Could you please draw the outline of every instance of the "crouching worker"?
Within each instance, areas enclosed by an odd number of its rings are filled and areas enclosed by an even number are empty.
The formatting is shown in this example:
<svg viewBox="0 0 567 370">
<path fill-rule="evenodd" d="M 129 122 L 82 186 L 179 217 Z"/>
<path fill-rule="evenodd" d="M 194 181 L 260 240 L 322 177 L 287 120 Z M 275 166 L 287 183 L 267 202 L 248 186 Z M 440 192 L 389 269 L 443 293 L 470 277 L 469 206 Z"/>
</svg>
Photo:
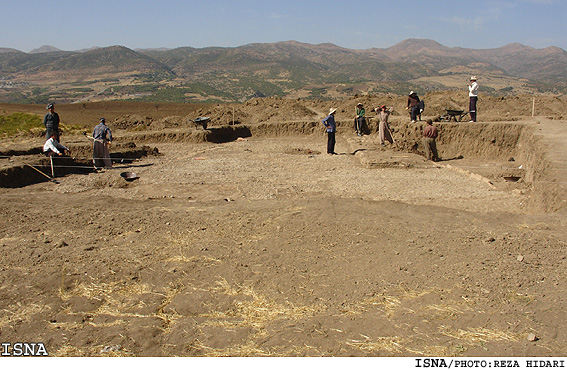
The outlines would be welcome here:
<svg viewBox="0 0 567 370">
<path fill-rule="evenodd" d="M 110 157 L 108 145 L 112 142 L 112 136 L 110 128 L 105 124 L 105 118 L 101 118 L 99 124 L 95 126 L 92 136 L 94 141 L 93 148 L 93 164 L 96 170 L 100 169 L 104 167 L 112 167 L 112 161 Z"/>
<path fill-rule="evenodd" d="M 61 144 L 57 141 L 58 131 L 50 131 L 50 137 L 46 141 L 43 148 L 43 154 L 49 157 L 65 155 L 64 154 L 65 151 L 69 151 L 69 149 Z"/>
</svg>

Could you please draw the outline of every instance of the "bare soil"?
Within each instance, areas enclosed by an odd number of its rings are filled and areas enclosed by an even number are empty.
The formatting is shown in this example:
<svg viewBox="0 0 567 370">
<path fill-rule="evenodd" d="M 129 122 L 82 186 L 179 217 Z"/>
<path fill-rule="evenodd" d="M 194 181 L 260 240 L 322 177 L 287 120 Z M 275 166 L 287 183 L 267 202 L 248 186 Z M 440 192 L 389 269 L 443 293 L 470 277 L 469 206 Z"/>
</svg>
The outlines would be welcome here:
<svg viewBox="0 0 567 370">
<path fill-rule="evenodd" d="M 567 220 L 565 169 L 567 139 L 564 100 L 548 97 L 540 115 L 531 118 L 531 98 L 510 106 L 508 117 L 497 99 L 486 105 L 483 123 L 439 123 L 441 163 L 424 161 L 420 138 L 422 123 L 410 124 L 403 109 L 403 97 L 391 97 L 396 110 L 391 126 L 396 145 L 378 146 L 375 119 L 370 119 L 367 136 L 354 136 L 351 118 L 355 100 L 337 102 L 339 126 L 336 157 L 325 154 L 326 138 L 319 122 L 332 103 L 259 99 L 235 106 L 235 120 L 229 106 L 196 106 L 155 117 L 135 110 L 106 114 L 117 140 L 110 151 L 124 156 L 131 144 L 153 148 L 134 160 L 123 161 L 115 155 L 113 167 L 102 172 L 75 173 L 57 177 L 61 184 L 45 181 L 0 189 L 0 337 L 3 342 L 43 342 L 52 356 L 567 356 L 566 314 Z M 17 185 L 23 161 L 40 165 L 44 159 L 30 151 L 42 144 L 41 138 L 20 137 L 3 141 L 1 151 L 22 150 L 0 158 L 5 180 Z M 62 141 L 88 166 L 89 144 L 78 134 L 67 134 Z M 186 119 L 211 115 L 211 129 L 206 131 L 188 124 Z M 388 98 L 363 97 L 367 110 Z M 136 172 L 138 179 L 127 182 L 119 174 L 125 171 Z M 433 118 L 448 102 L 444 100 L 431 107 Z M 31 111 L 30 107 L 1 106 L 3 110 Z M 60 106 L 62 118 L 77 107 Z M 505 177 L 516 176 L 518 181 L 505 181 Z M 141 124 L 135 115 L 149 118 Z"/>
</svg>

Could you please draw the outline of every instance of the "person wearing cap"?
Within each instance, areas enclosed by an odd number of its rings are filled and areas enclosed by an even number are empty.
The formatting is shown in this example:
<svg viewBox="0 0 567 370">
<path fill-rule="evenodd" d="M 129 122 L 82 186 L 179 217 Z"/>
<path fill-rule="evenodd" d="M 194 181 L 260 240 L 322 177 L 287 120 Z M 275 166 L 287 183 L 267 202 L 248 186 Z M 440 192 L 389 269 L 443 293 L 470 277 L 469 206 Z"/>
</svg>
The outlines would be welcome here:
<svg viewBox="0 0 567 370">
<path fill-rule="evenodd" d="M 356 116 L 354 122 L 355 126 L 355 130 L 358 136 L 362 136 L 362 129 L 364 125 L 365 121 L 365 110 L 362 103 L 358 103 L 356 107 Z"/>
<path fill-rule="evenodd" d="M 58 114 L 54 110 L 54 103 L 51 103 L 46 106 L 48 113 L 44 117 L 44 125 L 46 129 L 46 140 L 49 140 L 51 137 L 51 132 L 55 132 L 56 135 L 55 138 L 58 142 L 60 140 L 59 133 L 59 127 L 60 119 Z"/>
<path fill-rule="evenodd" d="M 469 93 L 469 113 L 471 118 L 470 122 L 476 122 L 477 118 L 476 117 L 476 113 L 477 107 L 476 109 L 478 98 L 478 93 L 479 85 L 478 85 L 476 76 L 471 76 L 469 86 L 468 85 Z"/>
<path fill-rule="evenodd" d="M 336 130 L 336 124 L 334 116 L 336 112 L 336 108 L 331 108 L 327 117 L 322 120 L 323 125 L 325 126 L 328 138 L 327 145 L 327 154 L 335 155 L 334 147 L 336 142 L 335 138 Z"/>
<path fill-rule="evenodd" d="M 105 118 L 100 118 L 100 123 L 94 127 L 92 136 L 94 140 L 93 149 L 93 165 L 97 170 L 103 167 L 112 167 L 112 162 L 110 158 L 109 150 L 108 146 L 112 141 L 112 134 L 110 129 L 105 123 Z"/>
<path fill-rule="evenodd" d="M 379 122 L 379 131 L 378 129 L 379 142 L 381 146 L 385 146 L 385 141 L 389 141 L 392 145 L 394 143 L 388 123 L 388 119 L 390 114 L 391 114 L 392 108 L 387 108 L 384 104 L 380 107 L 375 109 L 378 116 Z"/>
<path fill-rule="evenodd" d="M 438 153 L 436 146 L 436 139 L 438 136 L 438 132 L 437 128 L 433 124 L 432 119 L 427 119 L 426 126 L 423 130 L 423 144 L 425 148 L 425 153 L 427 160 L 432 160 L 435 162 L 439 161 Z"/>
<path fill-rule="evenodd" d="M 408 98 L 406 110 L 410 110 L 411 123 L 415 123 L 417 119 L 417 115 L 421 112 L 419 112 L 420 106 L 420 100 L 417 94 L 413 91 L 412 90 L 408 96 Z"/>
</svg>

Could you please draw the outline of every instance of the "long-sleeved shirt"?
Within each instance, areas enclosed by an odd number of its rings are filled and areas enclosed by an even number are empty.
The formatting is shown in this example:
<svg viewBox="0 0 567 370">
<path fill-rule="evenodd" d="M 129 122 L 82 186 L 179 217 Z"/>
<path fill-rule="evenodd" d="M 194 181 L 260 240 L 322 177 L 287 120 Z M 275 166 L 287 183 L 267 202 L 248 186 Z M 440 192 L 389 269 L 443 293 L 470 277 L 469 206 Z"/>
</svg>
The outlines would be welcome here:
<svg viewBox="0 0 567 370">
<path fill-rule="evenodd" d="M 384 111 L 380 110 L 378 113 L 379 122 L 381 122 L 388 123 L 388 119 L 391 112 L 388 110 Z"/>
<path fill-rule="evenodd" d="M 365 109 L 363 108 L 358 108 L 357 106 L 356 111 L 356 116 L 359 117 L 364 117 L 365 115 Z"/>
<path fill-rule="evenodd" d="M 112 136 L 110 128 L 101 122 L 102 123 L 100 123 L 94 127 L 92 137 L 96 140 L 105 140 L 111 142 L 112 142 Z"/>
<path fill-rule="evenodd" d="M 59 154 L 64 150 L 69 150 L 69 149 L 58 142 L 58 141 L 51 137 L 45 143 L 43 149 L 44 152 L 52 151 L 58 154 Z"/>
<path fill-rule="evenodd" d="M 420 100 L 418 96 L 415 94 L 408 96 L 408 98 L 407 107 L 409 108 L 410 107 L 419 105 Z"/>
<path fill-rule="evenodd" d="M 474 97 L 478 96 L 478 92 L 479 86 L 477 82 L 473 82 L 468 88 L 469 88 L 469 97 Z"/>
<path fill-rule="evenodd" d="M 44 117 L 44 126 L 47 128 L 51 128 L 55 130 L 58 130 L 59 122 L 60 124 L 60 119 L 57 113 L 53 111 L 53 115 L 52 113 L 47 113 Z"/>
<path fill-rule="evenodd" d="M 334 117 L 335 116 L 331 114 L 326 117 L 326 118 L 322 120 L 323 125 L 327 128 L 326 132 L 336 132 L 336 123 Z"/>
<path fill-rule="evenodd" d="M 436 127 L 432 125 L 428 125 L 424 128 L 423 132 L 423 136 L 425 137 L 432 138 L 437 138 L 438 135 L 438 131 Z"/>
</svg>

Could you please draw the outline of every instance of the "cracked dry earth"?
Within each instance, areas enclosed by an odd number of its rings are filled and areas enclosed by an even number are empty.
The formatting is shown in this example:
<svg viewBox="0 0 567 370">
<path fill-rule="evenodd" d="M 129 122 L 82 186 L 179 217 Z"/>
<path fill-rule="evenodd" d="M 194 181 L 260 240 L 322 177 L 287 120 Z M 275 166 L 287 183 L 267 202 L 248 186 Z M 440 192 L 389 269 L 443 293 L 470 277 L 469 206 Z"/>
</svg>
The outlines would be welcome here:
<svg viewBox="0 0 567 370">
<path fill-rule="evenodd" d="M 0 336 L 3 342 L 43 342 L 50 355 L 61 356 L 566 356 L 567 340 L 565 321 L 566 239 L 560 217 L 530 214 L 525 207 L 525 194 L 497 188 L 466 174 L 429 163 L 412 154 L 403 155 L 408 168 L 369 168 L 361 163 L 370 153 L 377 158 L 394 155 L 388 151 L 357 151 L 359 140 L 338 136 L 337 156 L 325 155 L 323 135 L 301 137 L 253 138 L 221 144 L 156 144 L 163 156 L 145 158 L 128 167 L 119 165 L 102 173 L 65 176 L 59 185 L 47 182 L 18 189 L 1 189 Z M 124 170 L 135 171 L 140 178 L 128 183 L 118 176 Z"/>
</svg>

